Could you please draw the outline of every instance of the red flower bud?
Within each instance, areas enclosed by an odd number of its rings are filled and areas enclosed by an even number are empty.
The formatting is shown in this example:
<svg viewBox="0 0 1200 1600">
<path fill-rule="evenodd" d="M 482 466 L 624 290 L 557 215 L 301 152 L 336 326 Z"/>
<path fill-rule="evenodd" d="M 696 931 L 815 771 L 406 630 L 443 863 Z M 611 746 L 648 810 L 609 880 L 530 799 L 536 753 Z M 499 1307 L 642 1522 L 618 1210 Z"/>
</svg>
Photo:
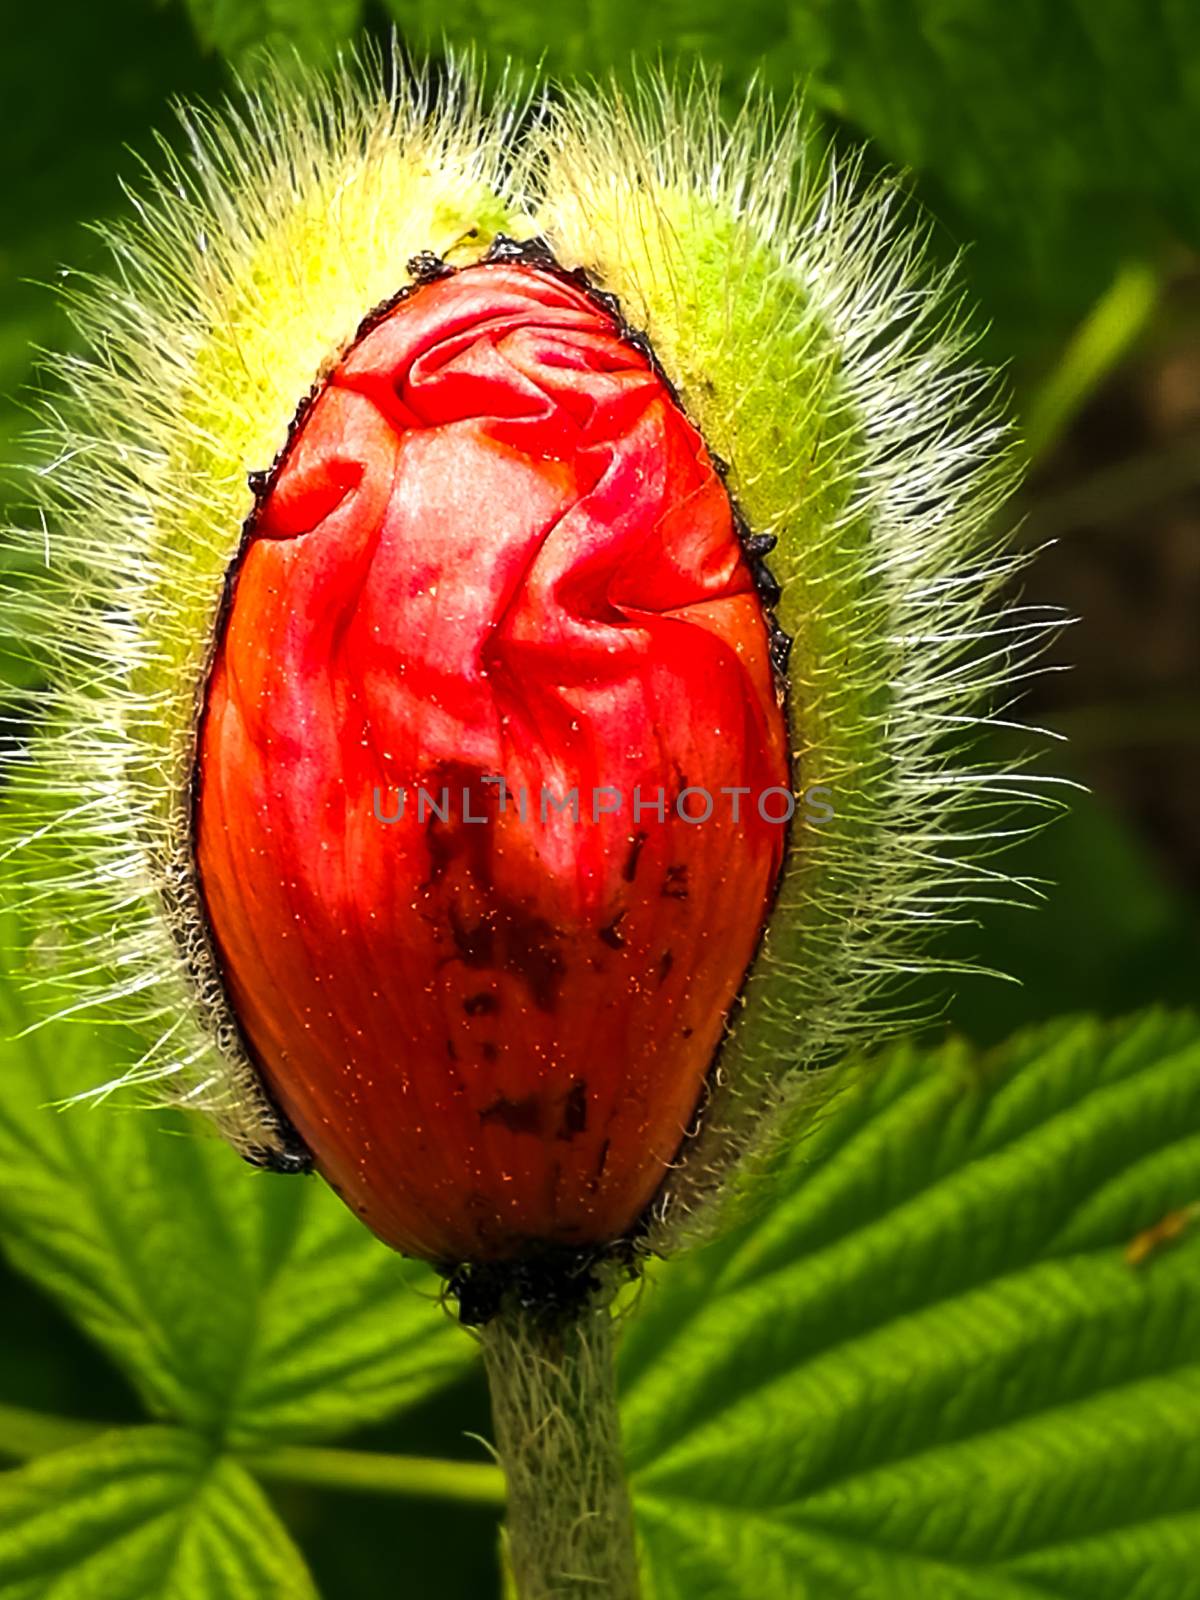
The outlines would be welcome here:
<svg viewBox="0 0 1200 1600">
<path fill-rule="evenodd" d="M 417 287 L 371 323 L 304 412 L 254 516 L 237 566 L 207 689 L 197 765 L 196 846 L 203 898 L 228 991 L 253 1058 L 324 1175 L 386 1241 L 442 1262 L 512 1258 L 537 1243 L 582 1247 L 625 1235 L 648 1206 L 694 1114 L 730 1008 L 758 942 L 782 861 L 785 828 L 756 804 L 762 791 L 790 786 L 785 725 L 769 652 L 768 625 L 720 475 L 665 380 L 596 294 L 548 267 L 525 261 L 476 265 Z"/>
</svg>

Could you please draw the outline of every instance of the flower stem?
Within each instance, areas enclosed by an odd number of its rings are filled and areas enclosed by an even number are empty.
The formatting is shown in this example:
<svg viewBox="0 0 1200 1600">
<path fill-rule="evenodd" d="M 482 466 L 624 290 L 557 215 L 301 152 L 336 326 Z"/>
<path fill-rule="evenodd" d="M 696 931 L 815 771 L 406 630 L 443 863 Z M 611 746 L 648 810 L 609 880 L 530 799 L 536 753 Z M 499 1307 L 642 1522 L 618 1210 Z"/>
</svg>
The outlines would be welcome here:
<svg viewBox="0 0 1200 1600">
<path fill-rule="evenodd" d="M 311 1446 L 277 1446 L 242 1457 L 243 1463 L 261 1477 L 334 1489 L 447 1500 L 496 1507 L 504 1504 L 504 1481 L 498 1469 L 487 1462 L 465 1462 Z"/>
<path fill-rule="evenodd" d="M 457 1461 L 315 1446 L 278 1445 L 237 1453 L 237 1459 L 261 1478 L 312 1485 L 339 1491 L 352 1491 L 445 1500 L 495 1507 L 505 1504 L 504 1479 L 499 1469 L 488 1462 Z M 0 1403 L 0 1459 L 23 1461 L 85 1443 L 112 1429 L 130 1427 L 128 1423 L 102 1423 L 54 1416 Z"/>
<path fill-rule="evenodd" d="M 1055 367 L 1029 402 L 1024 430 L 1027 452 L 1032 461 L 1041 458 L 1065 430 L 1082 405 L 1127 354 L 1144 331 L 1159 303 L 1161 282 L 1158 270 L 1142 261 L 1125 262 L 1073 336 Z"/>
<path fill-rule="evenodd" d="M 605 1296 L 565 1320 L 509 1303 L 481 1332 L 491 1394 L 496 1440 L 508 1487 L 507 1544 L 518 1600 L 637 1600 L 639 1589 L 631 1505 L 624 1471 L 616 1396 L 613 1319 Z"/>
</svg>

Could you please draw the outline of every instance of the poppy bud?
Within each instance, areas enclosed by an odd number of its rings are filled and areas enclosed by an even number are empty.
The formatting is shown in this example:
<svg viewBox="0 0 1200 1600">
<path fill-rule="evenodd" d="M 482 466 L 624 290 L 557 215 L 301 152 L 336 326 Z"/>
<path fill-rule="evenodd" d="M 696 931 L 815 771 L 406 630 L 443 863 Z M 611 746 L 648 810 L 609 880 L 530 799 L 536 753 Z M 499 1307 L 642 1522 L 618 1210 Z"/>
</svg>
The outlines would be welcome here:
<svg viewBox="0 0 1200 1600">
<path fill-rule="evenodd" d="M 1013 564 L 988 527 L 1012 477 L 987 378 L 968 366 L 942 279 L 925 273 L 887 183 L 870 189 L 812 159 L 810 130 L 759 98 L 724 132 L 713 87 L 568 94 L 533 120 L 504 89 L 491 110 L 452 72 L 434 94 L 368 68 L 323 80 L 263 79 L 244 110 L 191 121 L 187 149 L 111 238 L 116 270 L 71 298 L 90 355 L 63 360 L 70 402 L 48 413 L 51 459 L 37 486 L 55 543 L 41 603 L 56 685 L 34 761 L 13 768 L 12 791 L 31 808 L 25 870 L 81 951 L 69 1009 L 93 1002 L 149 1030 L 148 1051 L 125 1079 L 208 1111 L 248 1158 L 282 1170 L 314 1163 L 386 1240 L 440 1262 L 495 1263 L 631 1240 L 665 1251 L 705 1227 L 826 1066 L 877 1012 L 875 994 L 924 960 L 917 941 L 997 877 L 969 848 L 992 835 L 980 809 L 1013 789 L 960 751 L 1046 624 L 995 606 Z"/>
<path fill-rule="evenodd" d="M 547 264 L 500 260 L 434 278 L 373 319 L 305 410 L 248 526 L 206 691 L 197 773 L 196 839 L 200 886 L 231 1002 L 272 1093 L 332 1184 L 385 1239 L 408 1252 L 451 1263 L 516 1255 L 532 1246 L 601 1244 L 627 1232 L 645 1209 L 679 1147 L 764 922 L 783 854 L 783 826 L 727 798 L 788 789 L 787 744 L 765 618 L 722 479 L 665 381 L 597 297 Z"/>
</svg>

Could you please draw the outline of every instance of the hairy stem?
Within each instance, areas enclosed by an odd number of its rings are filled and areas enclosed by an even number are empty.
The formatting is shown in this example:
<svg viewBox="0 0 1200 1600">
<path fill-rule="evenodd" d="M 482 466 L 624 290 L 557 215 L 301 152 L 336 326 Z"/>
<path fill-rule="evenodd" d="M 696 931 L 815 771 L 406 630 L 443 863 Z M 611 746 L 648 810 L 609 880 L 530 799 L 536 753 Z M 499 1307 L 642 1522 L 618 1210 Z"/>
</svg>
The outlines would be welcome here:
<svg viewBox="0 0 1200 1600">
<path fill-rule="evenodd" d="M 492 1400 L 495 1433 L 508 1487 L 507 1542 L 519 1600 L 635 1600 L 639 1593 L 631 1504 L 624 1472 L 616 1397 L 613 1320 L 605 1296 L 568 1318 L 559 1320 L 509 1303 L 483 1330 L 482 1341 Z"/>
</svg>

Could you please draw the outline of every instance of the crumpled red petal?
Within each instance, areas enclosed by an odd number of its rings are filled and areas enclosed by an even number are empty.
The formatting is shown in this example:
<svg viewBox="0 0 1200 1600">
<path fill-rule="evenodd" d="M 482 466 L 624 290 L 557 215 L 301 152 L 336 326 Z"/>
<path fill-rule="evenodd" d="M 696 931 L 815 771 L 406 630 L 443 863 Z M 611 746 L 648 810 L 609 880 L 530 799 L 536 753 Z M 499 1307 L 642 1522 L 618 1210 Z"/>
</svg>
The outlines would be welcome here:
<svg viewBox="0 0 1200 1600">
<path fill-rule="evenodd" d="M 473 266 L 415 290 L 358 341 L 307 412 L 261 506 L 239 569 L 209 683 L 198 758 L 197 855 L 203 897 L 229 994 L 264 1079 L 332 1185 L 386 1241 L 439 1262 L 508 1258 L 538 1245 L 586 1245 L 624 1235 L 648 1205 L 692 1118 L 729 1009 L 755 949 L 782 860 L 785 828 L 761 818 L 753 796 L 789 784 L 785 723 L 771 669 L 765 616 L 737 537 L 728 496 L 699 436 L 652 365 L 587 289 L 527 262 Z M 708 822 L 682 821 L 674 802 L 686 787 L 716 797 Z M 544 787 L 560 802 L 577 790 L 580 817 L 540 804 Z M 750 789 L 734 823 L 728 786 Z M 418 816 L 418 786 L 436 803 Z"/>
</svg>

